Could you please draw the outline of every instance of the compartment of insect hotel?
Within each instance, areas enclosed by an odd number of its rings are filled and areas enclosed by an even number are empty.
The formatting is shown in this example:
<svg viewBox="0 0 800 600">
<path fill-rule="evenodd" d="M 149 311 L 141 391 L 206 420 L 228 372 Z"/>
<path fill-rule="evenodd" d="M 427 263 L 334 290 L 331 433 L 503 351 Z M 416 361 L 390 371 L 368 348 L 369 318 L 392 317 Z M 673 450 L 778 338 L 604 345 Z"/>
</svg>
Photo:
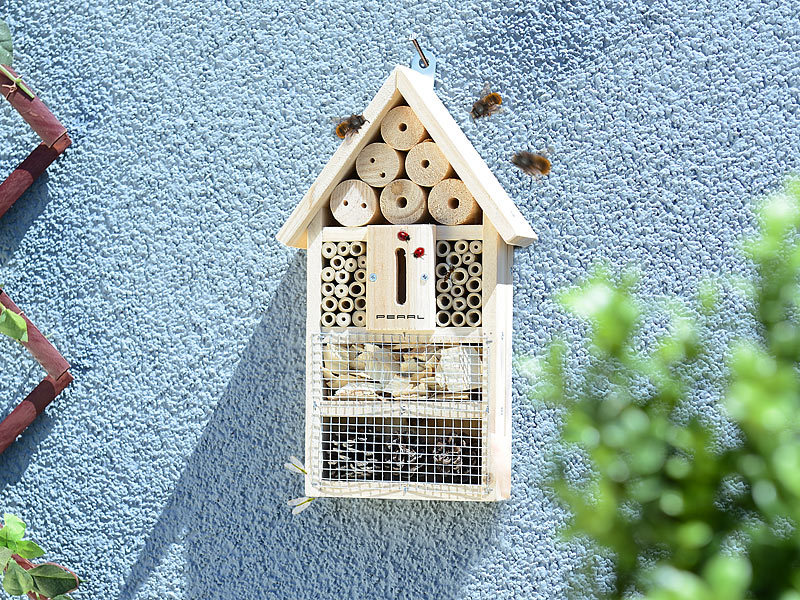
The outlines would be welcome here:
<svg viewBox="0 0 800 600">
<path fill-rule="evenodd" d="M 457 500 L 498 500 L 510 497 L 511 406 L 510 367 L 512 298 L 510 269 L 514 246 L 529 245 L 536 236 L 434 93 L 431 79 L 424 75 L 398 66 L 362 115 L 353 115 L 335 130 L 345 140 L 277 235 L 280 242 L 307 249 L 307 269 L 306 495 Z"/>
</svg>

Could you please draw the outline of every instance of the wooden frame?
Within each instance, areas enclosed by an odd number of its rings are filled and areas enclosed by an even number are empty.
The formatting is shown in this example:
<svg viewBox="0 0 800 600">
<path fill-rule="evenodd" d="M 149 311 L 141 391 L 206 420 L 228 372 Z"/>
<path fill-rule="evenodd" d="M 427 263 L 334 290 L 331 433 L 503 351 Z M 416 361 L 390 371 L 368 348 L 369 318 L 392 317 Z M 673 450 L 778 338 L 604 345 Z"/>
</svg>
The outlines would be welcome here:
<svg viewBox="0 0 800 600">
<path fill-rule="evenodd" d="M 306 496 L 364 497 L 394 499 L 465 500 L 495 501 L 509 499 L 511 480 L 511 430 L 513 294 L 511 273 L 514 247 L 528 245 L 537 239 L 535 233 L 435 94 L 431 78 L 401 66 L 394 69 L 363 114 L 368 122 L 357 134 L 344 141 L 277 234 L 277 239 L 287 245 L 307 249 L 306 399 L 305 453 L 309 471 L 305 483 Z M 446 405 L 429 399 L 424 393 L 413 401 L 365 401 L 351 406 L 338 401 L 333 407 L 321 403 L 318 390 L 322 378 L 319 355 L 321 340 L 336 336 L 383 334 L 367 322 L 367 327 L 322 327 L 321 320 L 323 244 L 330 242 L 366 242 L 367 264 L 371 264 L 369 239 L 376 240 L 377 226 L 343 227 L 334 221 L 328 204 L 334 187 L 354 171 L 356 158 L 361 150 L 377 136 L 383 117 L 393 108 L 405 102 L 411 108 L 483 211 L 480 224 L 449 226 L 435 224 L 435 240 L 482 242 L 480 282 L 480 316 L 471 327 L 435 327 L 386 335 L 422 336 L 425 344 L 450 343 L 458 347 L 481 344 L 482 368 L 485 374 L 480 404 L 470 401 Z M 368 485 L 355 482 L 331 485 L 314 471 L 322 453 L 321 420 L 325 417 L 452 419 L 479 423 L 485 437 L 481 487 L 445 484 L 440 491 L 376 479 Z M 395 240 L 384 240 L 382 245 L 395 247 Z M 367 269 L 368 276 L 381 277 Z"/>
<path fill-rule="evenodd" d="M 69 371 L 69 364 L 42 333 L 38 330 L 28 318 L 14 303 L 4 291 L 0 290 L 0 304 L 25 319 L 28 332 L 28 341 L 22 343 L 47 374 L 41 381 L 28 395 L 0 424 L 0 453 L 4 452 L 17 438 L 73 380 Z"/>
<path fill-rule="evenodd" d="M 4 215 L 41 174 L 72 144 L 66 129 L 39 98 L 35 95 L 31 98 L 22 91 L 16 82 L 0 70 L 0 90 L 4 90 L 2 94 L 42 140 L 42 141 L 0 185 L 0 218 Z M 12 69 L 5 67 L 9 72 L 18 77 Z"/>
</svg>

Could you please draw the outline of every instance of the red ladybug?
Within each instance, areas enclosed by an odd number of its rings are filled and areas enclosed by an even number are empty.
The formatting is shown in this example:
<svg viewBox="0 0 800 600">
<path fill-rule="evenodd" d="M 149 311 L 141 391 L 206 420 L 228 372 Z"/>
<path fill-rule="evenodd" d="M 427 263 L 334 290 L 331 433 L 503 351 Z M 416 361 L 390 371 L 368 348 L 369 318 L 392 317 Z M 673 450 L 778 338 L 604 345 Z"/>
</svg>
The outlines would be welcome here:
<svg viewBox="0 0 800 600">
<path fill-rule="evenodd" d="M 410 236 L 407 232 L 403 231 L 399 231 L 397 235 L 398 239 L 402 241 L 408 241 L 410 240 Z"/>
<path fill-rule="evenodd" d="M 420 247 L 418 247 L 414 252 L 413 254 L 415 258 L 419 258 L 423 257 L 425 252 L 424 248 Z"/>
</svg>

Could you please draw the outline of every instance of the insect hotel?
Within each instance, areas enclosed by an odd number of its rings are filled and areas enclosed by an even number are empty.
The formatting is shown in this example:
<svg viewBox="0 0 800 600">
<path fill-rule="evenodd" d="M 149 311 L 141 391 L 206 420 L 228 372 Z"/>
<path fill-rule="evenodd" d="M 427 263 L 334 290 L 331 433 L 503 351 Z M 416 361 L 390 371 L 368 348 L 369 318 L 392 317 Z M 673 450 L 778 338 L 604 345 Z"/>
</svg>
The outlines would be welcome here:
<svg viewBox="0 0 800 600">
<path fill-rule="evenodd" d="M 307 249 L 306 496 L 371 497 L 375 498 L 490 501 L 510 497 L 511 461 L 512 258 L 514 246 L 527 246 L 537 238 L 531 228 L 434 92 L 433 77 L 422 69 L 397 66 L 364 112 L 365 124 L 343 142 L 276 236 L 284 245 Z"/>
</svg>

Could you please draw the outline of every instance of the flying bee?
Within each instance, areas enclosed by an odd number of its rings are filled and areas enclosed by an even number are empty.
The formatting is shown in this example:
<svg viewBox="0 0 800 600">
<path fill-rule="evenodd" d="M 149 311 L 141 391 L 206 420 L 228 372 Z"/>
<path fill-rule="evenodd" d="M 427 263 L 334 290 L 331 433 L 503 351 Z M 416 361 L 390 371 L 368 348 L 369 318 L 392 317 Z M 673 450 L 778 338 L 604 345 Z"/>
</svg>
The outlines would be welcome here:
<svg viewBox="0 0 800 600">
<path fill-rule="evenodd" d="M 491 115 L 502 110 L 502 98 L 500 94 L 496 92 L 491 92 L 488 82 L 482 90 L 480 99 L 474 103 L 470 114 L 473 120 Z"/>
<path fill-rule="evenodd" d="M 337 136 L 342 139 L 348 138 L 356 134 L 367 121 L 363 115 L 357 115 L 353 114 L 344 119 L 335 119 L 339 122 L 335 130 Z"/>
<path fill-rule="evenodd" d="M 536 154 L 526 151 L 520 151 L 512 157 L 511 162 L 523 171 L 537 179 L 549 175 L 551 168 L 551 163 L 545 155 L 541 154 Z"/>
</svg>

